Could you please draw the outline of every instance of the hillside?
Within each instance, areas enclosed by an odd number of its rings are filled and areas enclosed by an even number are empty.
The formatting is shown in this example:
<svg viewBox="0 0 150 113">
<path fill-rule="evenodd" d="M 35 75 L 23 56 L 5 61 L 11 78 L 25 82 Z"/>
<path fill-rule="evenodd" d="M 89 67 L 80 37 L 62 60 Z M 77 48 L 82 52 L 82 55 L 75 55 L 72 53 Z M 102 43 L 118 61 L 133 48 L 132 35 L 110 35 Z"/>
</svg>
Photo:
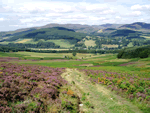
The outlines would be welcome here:
<svg viewBox="0 0 150 113">
<path fill-rule="evenodd" d="M 133 30 L 124 29 L 120 29 L 122 30 L 117 30 L 111 33 L 110 35 L 114 37 L 115 36 L 131 36 L 129 35 L 136 36 L 137 36 L 141 33 Z"/>
<path fill-rule="evenodd" d="M 26 47 L 33 48 L 31 47 L 37 48 L 35 47 L 46 48 L 51 48 L 70 49 L 114 49 L 109 47 L 119 47 L 115 49 L 127 47 L 130 45 L 135 46 L 139 46 L 146 45 L 150 44 L 149 37 L 150 37 L 150 33 L 146 32 L 142 28 L 146 28 L 146 26 L 145 26 L 139 22 L 136 23 L 134 23 L 131 25 L 137 24 L 141 25 L 141 29 L 136 30 L 132 28 L 132 29 L 120 27 L 118 27 L 122 25 L 120 24 L 111 24 L 95 25 L 89 26 L 91 25 L 71 24 L 48 24 L 44 26 L 31 28 L 18 29 L 18 30 L 6 32 L 0 32 L 0 44 L 6 45 L 10 43 L 13 43 L 20 47 Z M 102 45 L 106 45 L 106 48 L 102 46 Z M 51 44 L 51 47 L 46 45 Z M 87 36 L 91 36 L 88 39 Z M 13 45 L 7 45 L 10 47 Z M 146 24 L 144 25 L 150 25 L 148 24 L 144 23 Z M 20 44 L 18 43 L 22 43 L 22 45 Z M 124 26 L 127 25 L 126 23 Z M 38 45 L 41 44 L 43 45 Z"/>
<path fill-rule="evenodd" d="M 137 22 L 130 24 L 126 24 L 119 27 L 120 28 L 125 28 L 136 29 L 140 30 L 138 29 L 145 29 L 149 30 L 150 28 L 150 24 L 142 22 Z"/>
<path fill-rule="evenodd" d="M 28 33 L 27 31 L 27 33 L 25 32 L 20 35 L 12 36 L 14 37 L 7 39 L 2 40 L 5 41 L 14 41 L 20 39 L 26 39 L 30 38 L 31 40 L 31 38 L 35 41 L 37 41 L 41 39 L 48 40 L 53 39 L 57 40 L 55 39 L 63 39 L 67 40 L 72 43 L 80 41 L 80 40 L 86 36 L 85 34 L 81 33 L 77 33 L 73 30 L 61 27 L 57 27 L 53 28 L 45 28 L 37 30 L 32 31 Z"/>
</svg>

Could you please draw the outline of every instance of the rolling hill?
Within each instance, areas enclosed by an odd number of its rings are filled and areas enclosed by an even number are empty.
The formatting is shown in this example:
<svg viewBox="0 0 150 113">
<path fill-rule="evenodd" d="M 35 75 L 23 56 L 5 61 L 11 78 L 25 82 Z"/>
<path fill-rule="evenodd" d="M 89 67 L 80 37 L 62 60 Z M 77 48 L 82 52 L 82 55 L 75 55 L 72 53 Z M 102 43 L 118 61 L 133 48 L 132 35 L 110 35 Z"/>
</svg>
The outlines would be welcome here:
<svg viewBox="0 0 150 113">
<path fill-rule="evenodd" d="M 21 40 L 28 39 L 32 40 L 32 42 L 37 42 L 38 44 L 38 41 L 43 40 L 44 42 L 48 41 L 49 43 L 51 39 L 52 40 L 55 42 L 55 39 L 57 43 L 59 39 L 60 40 L 59 42 L 63 40 L 63 42 L 65 42 L 69 44 L 75 44 L 79 41 L 86 37 L 86 34 L 80 33 L 75 32 L 74 30 L 62 27 L 54 27 L 52 28 L 46 28 L 36 29 L 36 30 L 34 29 L 29 31 L 29 30 L 16 33 L 12 34 L 11 37 L 7 38 L 4 38 L 0 41 L 3 42 L 13 42 L 18 41 L 20 42 Z M 22 42 L 24 42 L 23 40 Z"/>
<path fill-rule="evenodd" d="M 144 29 L 149 30 L 150 28 L 150 24 L 142 22 L 137 22 L 130 24 L 126 24 L 119 27 L 120 28 L 125 28 L 136 29 L 140 30 L 138 29 Z"/>
<path fill-rule="evenodd" d="M 150 27 L 150 24 L 146 23 L 138 22 L 135 23 L 122 25 L 123 24 L 109 24 L 95 25 L 91 25 L 71 24 L 57 24 L 53 23 L 45 25 L 46 26 L 27 28 L 19 29 L 14 31 L 4 32 L 0 32 L 0 44 L 16 43 L 31 44 L 37 44 L 42 41 L 43 42 L 42 45 L 47 44 L 49 44 L 45 42 L 50 42 L 55 44 L 55 47 L 58 46 L 56 47 L 61 46 L 59 47 L 64 48 L 77 47 L 74 45 L 79 45 L 76 43 L 81 42 L 86 43 L 82 40 L 87 37 L 85 36 L 90 36 L 91 38 L 90 40 L 94 41 L 95 43 L 97 35 L 98 36 L 104 38 L 103 44 L 107 44 L 106 42 L 109 40 L 105 40 L 107 38 L 111 40 L 116 38 L 120 38 L 120 37 L 131 40 L 132 39 L 149 40 L 144 38 L 150 36 L 150 35 L 147 31 L 146 33 L 144 32 L 145 30 L 149 31 Z M 123 42 L 127 44 L 123 44 L 120 42 L 118 42 L 114 40 L 111 42 L 107 42 L 110 44 L 116 44 L 120 43 L 122 45 L 127 45 L 130 43 L 125 41 Z M 35 47 L 35 45 L 31 45 L 34 47 Z M 38 45 L 36 45 L 39 47 L 42 47 Z M 87 41 L 89 40 L 88 38 Z"/>
</svg>

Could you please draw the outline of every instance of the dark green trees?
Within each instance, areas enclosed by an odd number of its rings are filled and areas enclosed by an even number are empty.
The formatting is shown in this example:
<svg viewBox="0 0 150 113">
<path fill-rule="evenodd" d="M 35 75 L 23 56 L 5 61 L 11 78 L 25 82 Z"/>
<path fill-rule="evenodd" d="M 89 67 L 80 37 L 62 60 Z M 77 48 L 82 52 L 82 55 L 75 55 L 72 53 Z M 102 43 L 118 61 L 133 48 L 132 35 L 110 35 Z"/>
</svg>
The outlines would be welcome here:
<svg viewBox="0 0 150 113">
<path fill-rule="evenodd" d="M 72 55 L 75 56 L 76 56 L 76 52 L 73 52 Z"/>
</svg>

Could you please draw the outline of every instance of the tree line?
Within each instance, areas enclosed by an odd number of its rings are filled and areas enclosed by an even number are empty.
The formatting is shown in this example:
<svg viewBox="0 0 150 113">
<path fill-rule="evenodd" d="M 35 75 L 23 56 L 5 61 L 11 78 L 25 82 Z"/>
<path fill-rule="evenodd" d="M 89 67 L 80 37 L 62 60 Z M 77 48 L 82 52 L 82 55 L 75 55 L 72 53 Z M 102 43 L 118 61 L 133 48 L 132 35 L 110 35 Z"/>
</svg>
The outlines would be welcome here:
<svg viewBox="0 0 150 113">
<path fill-rule="evenodd" d="M 148 46 L 141 47 L 134 49 L 135 48 L 131 49 L 128 48 L 127 50 L 127 48 L 123 49 L 118 53 L 117 57 L 120 58 L 126 59 L 127 58 L 145 58 L 150 57 L 150 45 Z"/>
</svg>

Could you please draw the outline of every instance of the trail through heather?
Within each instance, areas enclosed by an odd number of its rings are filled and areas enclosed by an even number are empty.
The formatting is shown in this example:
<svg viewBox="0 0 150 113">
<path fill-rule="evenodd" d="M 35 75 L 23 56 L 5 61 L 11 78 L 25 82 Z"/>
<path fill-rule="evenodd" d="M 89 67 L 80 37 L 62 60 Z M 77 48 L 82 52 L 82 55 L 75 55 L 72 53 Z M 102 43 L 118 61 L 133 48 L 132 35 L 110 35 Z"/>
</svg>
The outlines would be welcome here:
<svg viewBox="0 0 150 113">
<path fill-rule="evenodd" d="M 74 93 L 76 93 L 80 98 L 82 103 L 80 106 L 80 112 L 83 113 L 83 112 L 88 113 L 141 113 L 143 112 L 139 110 L 138 107 L 137 107 L 125 99 L 115 94 L 108 89 L 107 89 L 103 86 L 100 84 L 95 84 L 91 83 L 88 76 L 87 76 L 82 72 L 80 72 L 76 69 L 71 69 L 67 68 L 66 70 L 67 71 L 63 73 L 62 76 L 64 78 L 71 84 L 71 87 Z"/>
</svg>

